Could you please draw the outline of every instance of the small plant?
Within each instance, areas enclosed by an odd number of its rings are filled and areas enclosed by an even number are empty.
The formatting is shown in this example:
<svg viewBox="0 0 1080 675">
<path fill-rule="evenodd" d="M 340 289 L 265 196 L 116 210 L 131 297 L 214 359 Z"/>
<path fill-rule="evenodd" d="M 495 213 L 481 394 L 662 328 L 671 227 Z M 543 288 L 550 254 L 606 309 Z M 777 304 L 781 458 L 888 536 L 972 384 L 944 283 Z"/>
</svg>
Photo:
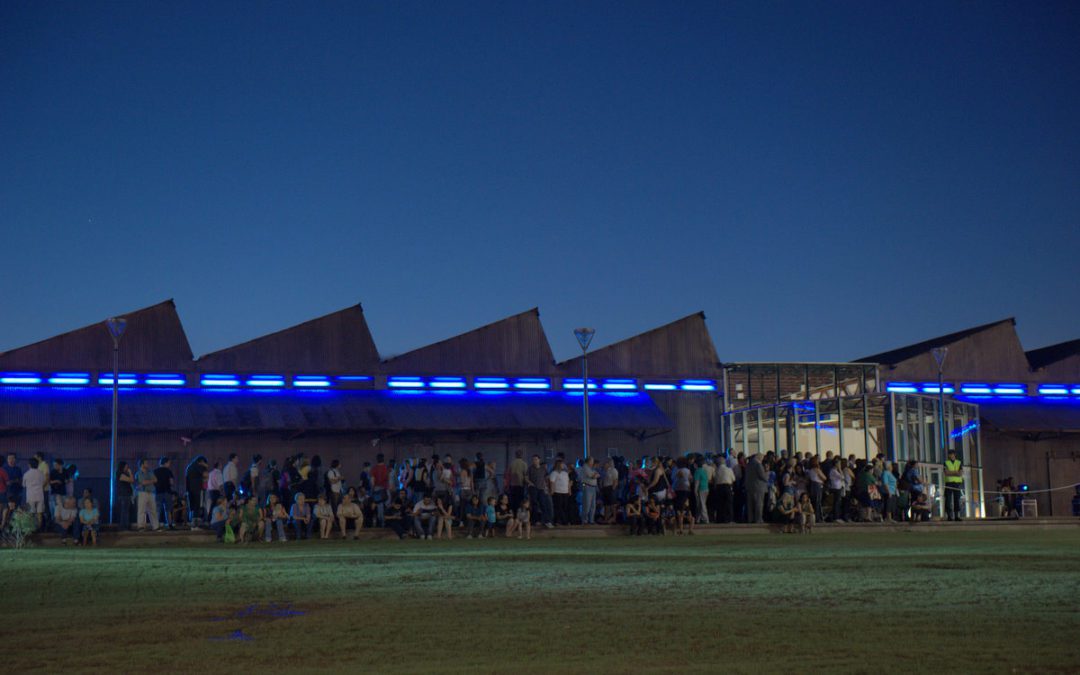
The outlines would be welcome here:
<svg viewBox="0 0 1080 675">
<path fill-rule="evenodd" d="M 8 531 L 3 533 L 2 543 L 6 546 L 10 546 L 16 549 L 21 549 L 25 547 L 29 544 L 31 536 L 37 530 L 37 524 L 33 515 L 19 508 L 12 516 Z"/>
</svg>

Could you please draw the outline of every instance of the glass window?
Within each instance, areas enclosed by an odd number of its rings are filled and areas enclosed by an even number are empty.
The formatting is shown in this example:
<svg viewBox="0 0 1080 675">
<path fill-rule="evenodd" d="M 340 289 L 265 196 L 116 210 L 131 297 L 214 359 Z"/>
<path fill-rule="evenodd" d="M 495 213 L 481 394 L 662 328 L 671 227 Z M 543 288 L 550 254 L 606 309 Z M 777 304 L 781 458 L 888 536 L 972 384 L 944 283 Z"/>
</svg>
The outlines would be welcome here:
<svg viewBox="0 0 1080 675">
<path fill-rule="evenodd" d="M 863 412 L 863 402 L 861 398 L 842 399 L 842 436 L 844 456 L 848 457 L 853 455 L 858 459 L 868 459 L 866 441 L 866 427 Z"/>
</svg>

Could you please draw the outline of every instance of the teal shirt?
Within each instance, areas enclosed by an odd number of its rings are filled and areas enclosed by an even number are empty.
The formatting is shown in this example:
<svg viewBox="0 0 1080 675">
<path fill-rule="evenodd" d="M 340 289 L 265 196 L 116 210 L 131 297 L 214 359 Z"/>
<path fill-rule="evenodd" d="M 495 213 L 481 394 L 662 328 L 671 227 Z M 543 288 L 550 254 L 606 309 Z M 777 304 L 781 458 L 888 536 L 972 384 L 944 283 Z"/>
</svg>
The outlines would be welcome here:
<svg viewBox="0 0 1080 675">
<path fill-rule="evenodd" d="M 709 488 L 708 475 L 704 467 L 698 467 L 694 473 L 694 480 L 697 492 L 706 492 Z"/>
<path fill-rule="evenodd" d="M 488 523 L 496 523 L 496 511 L 494 505 L 486 505 L 486 514 Z"/>
<path fill-rule="evenodd" d="M 99 518 L 99 509 L 93 508 L 88 509 L 84 508 L 79 511 L 80 522 L 84 524 L 96 524 Z"/>
</svg>

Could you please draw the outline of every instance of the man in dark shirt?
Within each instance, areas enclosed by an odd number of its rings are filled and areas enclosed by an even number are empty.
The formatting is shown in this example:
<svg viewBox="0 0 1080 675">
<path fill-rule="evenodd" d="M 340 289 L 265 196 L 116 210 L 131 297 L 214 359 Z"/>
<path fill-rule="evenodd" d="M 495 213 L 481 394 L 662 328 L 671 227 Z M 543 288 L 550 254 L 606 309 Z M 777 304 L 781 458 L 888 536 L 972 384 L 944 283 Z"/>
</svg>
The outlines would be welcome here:
<svg viewBox="0 0 1080 675">
<path fill-rule="evenodd" d="M 204 502 L 204 475 L 207 471 L 207 460 L 201 456 L 197 456 L 187 466 L 185 474 L 185 486 L 190 513 L 189 518 L 193 527 L 198 527 L 199 523 L 205 518 L 203 502 Z"/>
<path fill-rule="evenodd" d="M 174 529 L 171 517 L 172 511 L 174 474 L 171 470 L 171 460 L 167 457 L 160 457 L 159 465 L 154 471 L 156 482 L 156 506 L 160 523 L 167 523 L 169 530 Z"/>
<path fill-rule="evenodd" d="M 8 453 L 6 460 L 6 464 L 3 468 L 6 474 L 7 482 L 7 497 L 14 500 L 16 504 L 21 503 L 22 471 L 17 465 L 16 460 L 16 455 L 13 453 Z"/>
</svg>

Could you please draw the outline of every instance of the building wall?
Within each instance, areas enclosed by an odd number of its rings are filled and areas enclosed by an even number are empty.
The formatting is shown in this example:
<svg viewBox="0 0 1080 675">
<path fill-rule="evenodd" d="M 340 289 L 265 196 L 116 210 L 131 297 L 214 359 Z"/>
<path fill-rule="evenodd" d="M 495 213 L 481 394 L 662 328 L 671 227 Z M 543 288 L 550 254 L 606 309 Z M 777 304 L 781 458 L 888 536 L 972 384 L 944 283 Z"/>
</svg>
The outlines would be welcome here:
<svg viewBox="0 0 1080 675">
<path fill-rule="evenodd" d="M 1033 440 L 995 432 L 984 432 L 982 436 L 985 490 L 996 490 L 996 481 L 1012 476 L 1015 484 L 1027 483 L 1031 490 L 1044 490 L 1050 488 L 1065 488 L 1049 493 L 1037 493 L 1032 496 L 1038 500 L 1039 516 L 1062 516 L 1071 515 L 1071 502 L 1074 492 L 1070 487 L 1080 483 L 1080 434 L 1073 434 L 1051 439 Z M 994 495 L 987 495 L 986 503 L 990 508 L 994 503 Z"/>
<path fill-rule="evenodd" d="M 961 381 L 1024 382 L 1032 379 L 1026 355 L 1011 323 L 1002 323 L 977 333 L 949 345 L 944 370 L 944 381 Z M 937 380 L 937 366 L 931 353 L 928 351 L 882 370 L 882 378 L 887 381 L 921 381 L 932 382 Z"/>
</svg>

